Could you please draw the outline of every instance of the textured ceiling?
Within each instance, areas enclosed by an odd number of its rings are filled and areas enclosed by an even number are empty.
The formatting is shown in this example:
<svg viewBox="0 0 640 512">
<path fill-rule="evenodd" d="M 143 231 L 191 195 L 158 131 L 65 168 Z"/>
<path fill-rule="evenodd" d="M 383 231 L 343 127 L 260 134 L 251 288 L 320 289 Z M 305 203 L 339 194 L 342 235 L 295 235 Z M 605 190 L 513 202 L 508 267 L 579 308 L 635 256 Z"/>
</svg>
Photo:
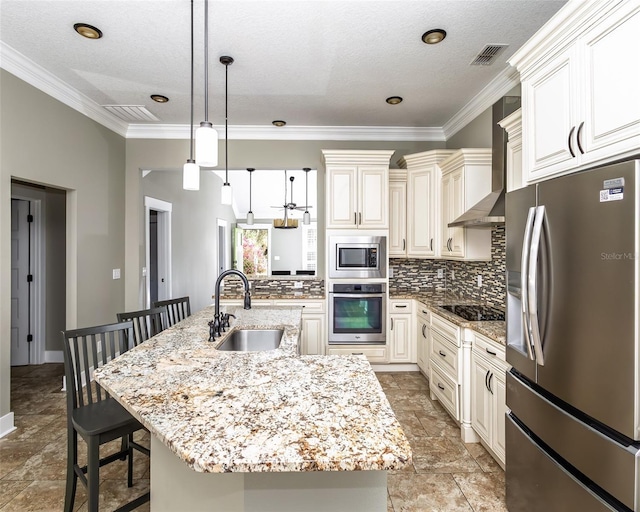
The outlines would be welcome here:
<svg viewBox="0 0 640 512">
<path fill-rule="evenodd" d="M 218 60 L 221 55 L 231 55 L 236 61 L 229 68 L 229 125 L 269 125 L 275 119 L 285 119 L 289 126 L 324 126 L 441 127 L 508 66 L 505 61 L 563 5 L 565 0 L 387 0 L 381 1 L 359 0 L 288 1 L 211 0 L 209 34 L 209 118 L 217 125 L 224 125 L 224 67 Z M 0 4 L 0 40 L 99 105 L 144 105 L 160 120 L 153 124 L 189 124 L 190 8 L 189 0 L 2 0 Z M 195 124 L 204 119 L 203 80 L 203 0 L 195 0 L 196 77 Z M 491 67 L 468 65 L 486 44 L 509 44 Z M 99 40 L 86 40 L 72 30 L 77 21 L 99 26 L 105 36 Z M 448 36 L 441 45 L 427 46 L 420 39 L 425 30 L 438 27 L 447 30 Z M 168 104 L 156 104 L 148 98 L 154 92 L 170 97 Z M 383 101 L 394 94 L 405 99 L 401 105 L 391 106 Z"/>
</svg>

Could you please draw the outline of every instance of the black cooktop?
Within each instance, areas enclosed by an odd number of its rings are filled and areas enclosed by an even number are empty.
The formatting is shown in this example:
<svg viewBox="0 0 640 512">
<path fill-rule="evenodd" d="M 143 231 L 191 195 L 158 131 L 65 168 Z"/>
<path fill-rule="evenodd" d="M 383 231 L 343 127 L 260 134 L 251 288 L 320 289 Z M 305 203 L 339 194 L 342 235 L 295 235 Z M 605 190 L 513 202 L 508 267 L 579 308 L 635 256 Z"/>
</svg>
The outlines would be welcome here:
<svg viewBox="0 0 640 512">
<path fill-rule="evenodd" d="M 440 307 L 468 321 L 505 321 L 505 315 L 504 311 L 490 306 L 474 305 L 444 305 Z"/>
</svg>

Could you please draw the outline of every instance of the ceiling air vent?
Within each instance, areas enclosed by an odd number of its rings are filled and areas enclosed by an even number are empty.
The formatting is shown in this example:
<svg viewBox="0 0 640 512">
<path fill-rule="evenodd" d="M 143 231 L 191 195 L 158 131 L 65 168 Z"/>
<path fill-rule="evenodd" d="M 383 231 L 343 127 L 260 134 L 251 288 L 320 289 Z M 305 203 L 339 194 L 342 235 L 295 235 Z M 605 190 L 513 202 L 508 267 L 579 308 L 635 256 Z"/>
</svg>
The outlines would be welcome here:
<svg viewBox="0 0 640 512">
<path fill-rule="evenodd" d="M 148 121 L 158 121 L 160 120 L 142 105 L 102 105 L 105 109 L 119 118 L 125 121 L 131 122 Z"/>
<path fill-rule="evenodd" d="M 496 57 L 501 54 L 508 45 L 506 44 L 488 44 L 483 48 L 470 64 L 471 65 L 491 65 Z"/>
</svg>

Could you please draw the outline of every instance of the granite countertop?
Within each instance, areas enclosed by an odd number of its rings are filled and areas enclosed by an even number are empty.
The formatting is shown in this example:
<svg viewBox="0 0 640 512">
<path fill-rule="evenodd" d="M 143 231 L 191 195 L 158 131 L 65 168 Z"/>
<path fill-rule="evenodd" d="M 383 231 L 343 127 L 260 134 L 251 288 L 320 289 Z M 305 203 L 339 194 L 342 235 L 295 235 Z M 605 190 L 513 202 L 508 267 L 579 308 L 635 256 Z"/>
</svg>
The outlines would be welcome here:
<svg viewBox="0 0 640 512">
<path fill-rule="evenodd" d="M 465 299 L 443 291 L 435 290 L 431 291 L 398 289 L 389 289 L 389 295 L 391 299 L 414 299 L 419 301 L 432 312 L 461 327 L 471 329 L 484 335 L 501 345 L 506 345 L 506 321 L 468 321 L 444 309 L 440 308 L 441 305 L 450 304 L 478 304 L 478 300 Z"/>
<path fill-rule="evenodd" d="M 213 343 L 207 342 L 209 331 L 207 323 L 213 316 L 213 307 L 208 307 L 120 356 L 95 372 L 95 379 L 120 402 L 124 407 L 190 467 L 198 472 L 254 472 L 388 470 L 399 468 L 412 461 L 410 446 L 365 356 L 298 356 L 297 351 L 302 308 L 290 307 L 256 307 L 246 311 L 237 306 L 223 309 L 237 316 L 231 327 L 285 327 L 284 339 L 279 349 L 261 352 L 218 352 L 215 347 L 224 341 L 224 336 Z"/>
</svg>

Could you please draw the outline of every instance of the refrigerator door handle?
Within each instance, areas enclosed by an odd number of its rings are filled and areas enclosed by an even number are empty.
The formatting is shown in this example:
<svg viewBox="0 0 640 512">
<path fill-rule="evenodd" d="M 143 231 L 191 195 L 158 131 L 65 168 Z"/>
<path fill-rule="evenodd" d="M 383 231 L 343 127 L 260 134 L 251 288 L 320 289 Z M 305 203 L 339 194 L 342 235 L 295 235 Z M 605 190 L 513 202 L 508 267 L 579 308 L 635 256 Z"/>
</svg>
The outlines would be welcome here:
<svg viewBox="0 0 640 512">
<path fill-rule="evenodd" d="M 544 357 L 540 334 L 538 315 L 537 298 L 538 293 L 537 280 L 537 267 L 545 213 L 545 206 L 537 206 L 531 243 L 528 272 L 528 290 L 529 326 L 529 332 L 533 345 L 537 364 L 544 367 Z"/>
<path fill-rule="evenodd" d="M 530 326 L 529 328 L 530 317 L 528 301 L 528 274 L 529 260 L 531 245 L 531 239 L 536 210 L 534 206 L 529 209 L 523 240 L 521 263 L 521 297 L 522 313 L 524 329 L 523 328 L 527 350 L 530 359 L 534 361 L 534 354 L 532 344 L 532 340 L 530 336 Z"/>
</svg>

